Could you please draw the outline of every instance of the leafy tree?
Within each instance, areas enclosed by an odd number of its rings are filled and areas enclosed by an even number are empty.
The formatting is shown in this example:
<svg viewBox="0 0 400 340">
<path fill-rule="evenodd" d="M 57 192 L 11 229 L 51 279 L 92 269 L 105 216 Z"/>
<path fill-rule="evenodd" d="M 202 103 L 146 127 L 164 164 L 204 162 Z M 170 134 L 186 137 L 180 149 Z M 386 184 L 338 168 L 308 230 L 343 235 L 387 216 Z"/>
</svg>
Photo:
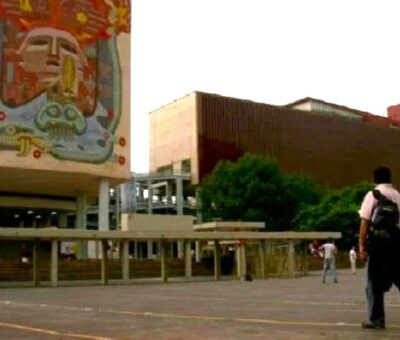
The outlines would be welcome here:
<svg viewBox="0 0 400 340">
<path fill-rule="evenodd" d="M 323 197 L 319 204 L 309 205 L 304 205 L 297 214 L 293 222 L 297 226 L 299 230 L 310 231 L 337 231 L 342 232 L 343 239 L 350 240 L 354 240 L 358 232 L 359 224 L 359 216 L 358 211 L 364 196 L 368 191 L 372 189 L 372 185 L 368 183 L 364 182 L 351 187 L 345 187 L 340 189 L 328 191 Z"/>
<path fill-rule="evenodd" d="M 276 161 L 269 157 L 258 155 L 247 154 L 234 163 L 226 160 L 220 161 L 212 172 L 205 177 L 200 187 L 201 210 L 204 220 L 218 219 L 229 220 L 265 221 L 268 230 L 283 230 L 292 228 L 292 221 L 299 208 L 304 205 L 319 202 L 320 194 L 311 178 L 301 175 L 285 175 L 280 169 Z"/>
</svg>

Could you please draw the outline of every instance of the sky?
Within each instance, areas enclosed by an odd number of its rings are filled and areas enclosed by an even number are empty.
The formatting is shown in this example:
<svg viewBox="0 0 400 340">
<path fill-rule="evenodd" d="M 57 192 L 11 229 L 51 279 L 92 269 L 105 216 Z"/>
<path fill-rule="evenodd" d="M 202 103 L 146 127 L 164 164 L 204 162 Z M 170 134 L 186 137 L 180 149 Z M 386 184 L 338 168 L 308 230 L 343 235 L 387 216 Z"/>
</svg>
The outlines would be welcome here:
<svg viewBox="0 0 400 340">
<path fill-rule="evenodd" d="M 131 170 L 135 172 L 147 172 L 149 160 L 149 113 L 193 91 L 201 91 L 276 105 L 283 105 L 305 97 L 311 97 L 384 116 L 388 106 L 400 103 L 400 32 L 399 25 L 400 1 L 395 0 L 177 0 L 132 0 L 131 83 Z"/>
</svg>

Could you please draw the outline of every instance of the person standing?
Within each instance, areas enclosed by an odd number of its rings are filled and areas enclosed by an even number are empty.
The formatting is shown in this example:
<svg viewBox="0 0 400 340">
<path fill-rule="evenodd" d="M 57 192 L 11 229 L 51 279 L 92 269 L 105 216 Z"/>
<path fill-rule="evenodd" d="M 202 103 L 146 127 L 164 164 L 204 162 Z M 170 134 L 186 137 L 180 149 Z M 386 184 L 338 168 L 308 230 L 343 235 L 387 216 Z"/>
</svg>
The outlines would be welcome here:
<svg viewBox="0 0 400 340">
<path fill-rule="evenodd" d="M 336 267 L 335 258 L 337 251 L 336 247 L 333 242 L 332 238 L 329 238 L 327 242 L 320 246 L 318 250 L 323 253 L 324 261 L 322 280 L 322 284 L 326 282 L 326 274 L 328 269 L 329 269 L 333 277 L 333 279 L 334 283 L 338 283 L 336 271 Z"/>
<path fill-rule="evenodd" d="M 351 266 L 351 271 L 354 275 L 356 272 L 356 265 L 357 255 L 355 249 L 355 247 L 353 246 L 350 251 L 349 254 L 349 258 Z"/>
<path fill-rule="evenodd" d="M 400 239 L 398 225 L 399 225 L 400 193 L 395 189 L 391 183 L 391 170 L 387 167 L 382 166 L 375 169 L 373 173 L 374 181 L 376 185 L 374 190 L 370 191 L 365 195 L 359 213 L 361 221 L 359 235 L 359 250 L 360 258 L 366 262 L 366 288 L 367 312 L 368 320 L 361 323 L 362 328 L 377 329 L 385 329 L 384 293 L 389 290 L 393 282 L 400 289 L 399 268 L 399 241 Z M 380 209 L 384 203 L 387 209 Z"/>
</svg>

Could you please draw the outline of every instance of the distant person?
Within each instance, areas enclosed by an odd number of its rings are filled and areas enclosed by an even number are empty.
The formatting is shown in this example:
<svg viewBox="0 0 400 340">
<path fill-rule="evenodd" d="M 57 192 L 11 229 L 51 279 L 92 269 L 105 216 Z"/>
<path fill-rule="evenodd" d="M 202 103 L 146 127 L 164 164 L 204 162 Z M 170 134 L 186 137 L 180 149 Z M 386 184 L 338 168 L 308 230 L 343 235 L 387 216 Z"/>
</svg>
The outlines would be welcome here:
<svg viewBox="0 0 400 340">
<path fill-rule="evenodd" d="M 391 172 L 389 168 L 381 166 L 375 169 L 373 174 L 375 186 L 375 189 L 367 193 L 364 198 L 359 213 L 361 218 L 359 236 L 359 250 L 360 258 L 366 261 L 366 295 L 368 320 L 360 325 L 364 328 L 375 329 L 385 329 L 384 293 L 390 289 L 394 282 L 400 290 L 400 236 L 399 225 L 400 193 L 391 185 Z"/>
<path fill-rule="evenodd" d="M 349 254 L 349 258 L 351 267 L 351 271 L 354 275 L 356 272 L 356 266 L 357 254 L 355 250 L 355 247 L 353 246 L 350 251 Z"/>
<path fill-rule="evenodd" d="M 326 274 L 328 269 L 329 269 L 333 278 L 334 283 L 338 283 L 336 269 L 335 257 L 337 252 L 336 246 L 334 244 L 332 238 L 329 238 L 327 242 L 320 246 L 318 249 L 323 255 L 324 261 L 322 279 L 322 283 L 326 283 Z"/>
</svg>

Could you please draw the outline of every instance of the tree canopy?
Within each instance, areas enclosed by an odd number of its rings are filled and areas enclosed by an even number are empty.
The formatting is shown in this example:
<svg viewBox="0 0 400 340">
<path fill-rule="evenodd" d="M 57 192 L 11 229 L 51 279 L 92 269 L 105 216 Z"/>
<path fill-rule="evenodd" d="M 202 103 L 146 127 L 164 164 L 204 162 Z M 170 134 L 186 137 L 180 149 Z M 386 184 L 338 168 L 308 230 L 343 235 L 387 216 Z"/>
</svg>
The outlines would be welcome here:
<svg viewBox="0 0 400 340">
<path fill-rule="evenodd" d="M 201 212 L 205 221 L 218 218 L 228 220 L 265 221 L 267 230 L 284 230 L 293 229 L 293 220 L 300 208 L 306 205 L 319 203 L 321 192 L 310 178 L 301 174 L 288 175 L 283 173 L 274 159 L 266 156 L 247 154 L 234 163 L 226 160 L 220 161 L 212 172 L 205 177 L 200 187 Z"/>
</svg>

